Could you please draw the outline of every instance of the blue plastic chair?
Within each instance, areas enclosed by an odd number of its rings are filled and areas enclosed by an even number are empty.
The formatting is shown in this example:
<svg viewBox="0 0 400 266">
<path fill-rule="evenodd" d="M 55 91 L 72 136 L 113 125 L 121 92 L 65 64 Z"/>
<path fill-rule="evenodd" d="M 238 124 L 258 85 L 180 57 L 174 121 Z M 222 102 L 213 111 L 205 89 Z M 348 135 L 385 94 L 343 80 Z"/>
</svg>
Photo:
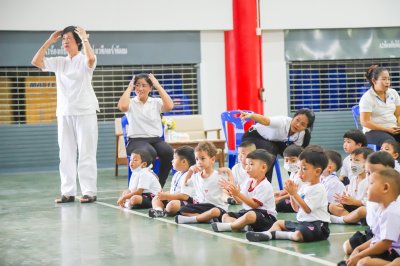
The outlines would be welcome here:
<svg viewBox="0 0 400 266">
<path fill-rule="evenodd" d="M 352 107 L 352 112 L 353 118 L 355 122 L 356 128 L 359 129 L 359 120 L 360 116 L 359 105 L 356 105 Z M 367 144 L 368 147 L 375 151 L 381 150 L 379 149 L 381 148 L 374 144 Z"/>
<path fill-rule="evenodd" d="M 244 125 L 252 119 L 246 119 L 243 121 L 240 117 L 241 111 L 235 110 L 230 111 L 226 111 L 221 114 L 221 118 L 223 131 L 228 144 L 227 146 L 228 150 L 228 165 L 231 169 L 237 162 L 237 158 L 238 148 L 241 142 L 242 142 L 242 138 L 244 134 Z M 278 157 L 277 156 L 274 165 L 278 181 L 279 188 L 282 190 L 283 186 L 282 178 L 280 169 Z M 230 136 L 227 130 L 228 124 L 232 124 L 234 127 L 234 132 L 233 136 Z M 229 144 L 230 137 L 234 137 L 235 149 L 230 149 Z M 242 110 L 242 112 L 255 113 L 252 111 L 246 110 Z"/>
<path fill-rule="evenodd" d="M 125 147 L 127 147 L 129 138 L 128 139 L 127 132 L 128 120 L 125 114 L 121 119 L 121 123 L 123 136 Z M 131 154 L 127 154 L 128 168 L 128 186 L 130 181 L 130 180 L 132 173 L 130 166 L 130 158 Z M 156 159 L 154 162 L 153 166 L 153 170 L 157 175 L 159 171 L 159 167 L 160 163 L 159 159 Z"/>
</svg>

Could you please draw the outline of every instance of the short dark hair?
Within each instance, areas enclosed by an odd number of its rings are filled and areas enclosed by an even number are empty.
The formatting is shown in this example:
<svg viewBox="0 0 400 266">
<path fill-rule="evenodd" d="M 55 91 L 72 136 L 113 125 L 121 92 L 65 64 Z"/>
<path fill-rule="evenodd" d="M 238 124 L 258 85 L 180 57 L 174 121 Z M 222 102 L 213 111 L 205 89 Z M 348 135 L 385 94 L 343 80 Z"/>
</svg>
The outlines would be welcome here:
<svg viewBox="0 0 400 266">
<path fill-rule="evenodd" d="M 382 144 L 386 143 L 392 146 L 395 153 L 398 153 L 400 157 L 400 146 L 398 142 L 396 140 L 392 139 L 388 139 L 386 140 L 382 143 Z"/>
<path fill-rule="evenodd" d="M 343 134 L 343 138 L 347 138 L 352 140 L 357 144 L 361 144 L 362 147 L 367 146 L 367 140 L 365 134 L 361 131 L 357 129 L 352 129 L 347 131 L 346 131 L 344 135 Z"/>
<path fill-rule="evenodd" d="M 147 167 L 148 167 L 152 164 L 153 160 L 152 156 L 151 155 L 147 150 L 141 149 L 136 149 L 131 153 L 134 154 L 140 155 L 142 162 L 145 162 Z"/>
<path fill-rule="evenodd" d="M 196 163 L 194 152 L 194 150 L 192 147 L 185 145 L 186 146 L 181 146 L 177 148 L 174 152 L 174 153 L 182 159 L 186 159 L 189 165 L 190 166 L 195 165 Z"/>
<path fill-rule="evenodd" d="M 139 79 L 143 79 L 151 86 L 149 87 L 153 87 L 153 84 L 150 78 L 149 79 L 149 74 L 143 73 L 138 73 L 140 74 L 135 74 L 134 79 L 134 85 L 136 85 L 136 84 Z"/>
<path fill-rule="evenodd" d="M 311 145 L 307 147 L 306 147 L 303 152 L 299 155 L 299 159 L 304 161 L 305 159 L 306 163 L 310 164 L 316 168 L 321 168 L 323 172 L 323 170 L 327 167 L 329 161 L 326 155 L 321 147 L 317 145 Z"/>
<path fill-rule="evenodd" d="M 248 154 L 246 158 L 248 159 L 259 160 L 263 161 L 267 166 L 267 171 L 269 171 L 273 165 L 275 160 L 275 156 L 271 154 L 267 151 L 263 149 L 256 149 Z"/>
<path fill-rule="evenodd" d="M 358 155 L 362 154 L 364 159 L 368 159 L 367 158 L 372 152 L 373 154 L 373 150 L 367 147 L 361 147 L 356 149 L 350 154 L 354 155 Z M 393 161 L 393 158 L 392 159 Z"/>
<path fill-rule="evenodd" d="M 301 153 L 303 150 L 304 149 L 300 146 L 294 144 L 290 144 L 292 145 L 287 146 L 283 152 L 283 156 L 286 157 L 298 157 Z"/>
<path fill-rule="evenodd" d="M 337 151 L 327 149 L 329 150 L 325 150 L 325 153 L 328 159 L 328 160 L 332 161 L 335 165 L 336 169 L 336 171 L 340 169 L 342 166 L 342 159 L 341 155 Z"/>
<path fill-rule="evenodd" d="M 239 145 L 238 147 L 245 148 L 256 146 L 253 142 L 245 140 L 246 141 L 242 141 Z"/>
<path fill-rule="evenodd" d="M 388 182 L 394 189 L 397 196 L 400 194 L 400 173 L 395 170 L 395 169 L 390 168 L 386 168 L 376 172 L 379 175 L 383 182 Z"/>
<path fill-rule="evenodd" d="M 393 157 L 388 153 L 384 151 L 377 151 L 370 154 L 369 155 L 367 159 L 367 162 L 371 164 L 381 164 L 387 167 L 395 168 L 395 163 Z"/>
<path fill-rule="evenodd" d="M 78 46 L 78 51 L 81 51 L 82 47 L 82 41 L 78 34 L 75 32 L 76 26 L 69 26 L 65 28 L 64 28 L 61 34 L 61 37 L 63 37 L 63 35 L 69 32 L 72 32 L 74 38 Z"/>
<path fill-rule="evenodd" d="M 367 79 L 372 87 L 374 86 L 372 80 L 373 79 L 377 80 L 382 72 L 387 71 L 388 71 L 388 69 L 384 67 L 380 67 L 379 65 L 371 65 L 368 69 L 365 74 L 366 79 Z"/>
<path fill-rule="evenodd" d="M 205 151 L 211 157 L 212 157 L 216 156 L 218 151 L 214 144 L 212 142 L 206 141 L 202 141 L 196 146 L 195 151 L 196 152 L 201 151 Z"/>
<path fill-rule="evenodd" d="M 305 115 L 307 117 L 308 121 L 308 123 L 307 128 L 311 130 L 312 132 L 313 125 L 315 120 L 315 116 L 314 112 L 310 109 L 306 108 L 304 108 L 295 112 L 294 116 L 293 114 L 293 118 L 294 118 L 299 115 Z"/>
</svg>

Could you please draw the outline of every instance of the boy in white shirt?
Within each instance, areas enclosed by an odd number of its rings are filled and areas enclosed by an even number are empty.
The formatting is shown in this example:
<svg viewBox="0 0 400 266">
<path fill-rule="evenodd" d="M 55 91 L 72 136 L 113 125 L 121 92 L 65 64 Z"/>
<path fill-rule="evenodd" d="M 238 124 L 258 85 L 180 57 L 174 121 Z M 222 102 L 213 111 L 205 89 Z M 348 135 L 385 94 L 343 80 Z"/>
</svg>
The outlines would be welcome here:
<svg viewBox="0 0 400 266">
<path fill-rule="evenodd" d="M 385 265 L 399 257 L 400 251 L 400 203 L 397 199 L 400 193 L 400 174 L 393 169 L 388 168 L 374 173 L 369 177 L 368 200 L 374 202 L 378 203 L 377 218 L 377 222 L 371 227 L 374 237 L 356 248 L 352 253 L 346 263 L 348 265 Z"/>
<path fill-rule="evenodd" d="M 329 227 L 329 214 L 327 211 L 327 196 L 324 187 L 320 182 L 320 176 L 322 172 L 328 164 L 328 160 L 322 149 L 318 146 L 309 146 L 300 154 L 299 158 L 301 162 L 300 177 L 304 183 L 299 191 L 295 183 L 291 180 L 285 181 L 285 189 L 290 195 L 292 206 L 297 213 L 297 222 L 278 220 L 268 231 L 260 232 L 246 232 L 246 238 L 250 241 L 267 241 L 273 239 L 287 239 L 298 242 L 309 242 L 322 240 L 326 240 L 329 236 L 330 232 Z"/>
<path fill-rule="evenodd" d="M 220 221 L 222 216 L 227 210 L 228 206 L 223 199 L 224 191 L 219 184 L 220 179 L 225 177 L 218 174 L 218 172 L 214 169 L 215 157 L 217 153 L 217 149 L 213 143 L 205 141 L 199 143 L 195 150 L 196 165 L 190 167 L 184 184 L 187 184 L 188 178 L 192 182 L 195 190 L 197 204 L 189 204 L 180 208 L 179 213 L 175 218 L 176 223 L 182 224 L 189 223 L 200 223 L 209 222 L 216 217 Z"/>
<path fill-rule="evenodd" d="M 221 186 L 223 187 L 234 197 L 235 201 L 242 203 L 243 209 L 238 212 L 228 212 L 222 216 L 222 223 L 216 222 L 212 223 L 212 227 L 215 232 L 232 231 L 239 231 L 244 229 L 248 226 L 251 226 L 253 231 L 264 231 L 269 229 L 276 220 L 277 213 L 275 209 L 275 205 L 272 186 L 265 176 L 269 168 L 273 166 L 275 160 L 274 156 L 270 154 L 265 150 L 261 149 L 257 149 L 247 155 L 246 162 L 246 171 L 250 177 L 245 186 L 240 187 L 231 182 L 223 180 L 220 181 Z"/>
<path fill-rule="evenodd" d="M 229 168 L 220 168 L 219 171 L 220 174 L 227 174 L 230 178 L 232 177 L 234 181 L 235 184 L 240 186 L 240 188 L 246 186 L 249 176 L 245 169 L 246 165 L 246 158 L 249 153 L 255 150 L 256 150 L 256 148 L 255 144 L 248 141 L 244 141 L 239 145 L 238 150 L 238 163 L 233 166 L 231 171 Z M 233 205 L 237 203 L 234 199 L 233 197 L 229 196 L 227 199 L 228 204 Z"/>
<path fill-rule="evenodd" d="M 194 190 L 191 184 L 184 188 L 184 181 L 187 173 L 190 167 L 196 163 L 194 153 L 194 149 L 189 146 L 181 146 L 174 151 L 174 158 L 172 162 L 173 168 L 177 171 L 172 178 L 171 185 L 169 193 L 167 192 L 159 192 L 156 197 L 153 198 L 152 203 L 152 207 L 148 213 L 151 218 L 164 217 L 165 215 L 174 216 L 179 211 L 180 207 L 189 204 L 193 204 L 194 202 L 193 198 L 194 194 Z"/>
<path fill-rule="evenodd" d="M 152 200 L 157 193 L 161 191 L 161 186 L 158 180 L 157 176 L 151 169 L 152 156 L 145 150 L 137 149 L 132 152 L 131 157 L 130 166 L 132 171 L 132 175 L 130 179 L 129 185 L 129 189 L 124 191 L 119 199 L 118 198 L 117 204 L 121 206 L 129 209 L 134 208 L 151 208 L 152 204 Z"/>
<path fill-rule="evenodd" d="M 296 185 L 297 185 L 299 190 L 301 188 L 302 182 L 299 176 L 299 156 L 303 150 L 302 147 L 294 144 L 287 146 L 283 153 L 284 161 L 284 167 L 290 174 L 289 179 L 293 180 Z M 276 206 L 276 212 L 295 213 L 291 205 L 290 196 L 285 190 L 281 190 L 274 193 L 275 200 Z"/>
<path fill-rule="evenodd" d="M 352 176 L 351 166 L 350 155 L 354 150 L 358 148 L 367 146 L 367 141 L 365 136 L 363 132 L 357 129 L 351 129 L 344 134 L 343 139 L 343 148 L 345 152 L 345 153 L 349 154 L 343 161 L 341 170 L 339 178 L 343 183 L 344 185 L 348 185 L 353 175 Z"/>
<path fill-rule="evenodd" d="M 366 198 L 366 193 L 368 185 L 368 179 L 366 178 L 365 165 L 368 155 L 374 152 L 369 148 L 365 147 L 361 147 L 354 150 L 351 154 L 351 166 L 352 172 L 355 177 L 351 179 L 346 192 L 342 194 L 336 194 L 335 197 L 337 203 L 329 205 L 329 211 L 332 215 L 331 216 L 331 223 L 343 223 L 343 216 L 347 215 L 351 212 L 364 205 Z M 362 223 L 366 223 L 363 220 Z"/>
<path fill-rule="evenodd" d="M 329 162 L 327 167 L 322 173 L 320 181 L 324 186 L 326 190 L 328 199 L 328 203 L 332 203 L 336 201 L 334 197 L 337 194 L 342 195 L 345 191 L 345 187 L 336 174 L 336 171 L 342 167 L 342 162 L 341 155 L 337 152 L 333 150 L 324 150 Z"/>
<path fill-rule="evenodd" d="M 390 139 L 388 139 L 383 142 L 381 147 L 381 151 L 385 151 L 389 153 L 393 158 L 394 159 L 395 167 L 394 169 L 399 172 L 400 172 L 400 165 L 398 161 L 398 160 L 400 153 L 400 146 L 398 142 L 394 140 Z"/>
</svg>

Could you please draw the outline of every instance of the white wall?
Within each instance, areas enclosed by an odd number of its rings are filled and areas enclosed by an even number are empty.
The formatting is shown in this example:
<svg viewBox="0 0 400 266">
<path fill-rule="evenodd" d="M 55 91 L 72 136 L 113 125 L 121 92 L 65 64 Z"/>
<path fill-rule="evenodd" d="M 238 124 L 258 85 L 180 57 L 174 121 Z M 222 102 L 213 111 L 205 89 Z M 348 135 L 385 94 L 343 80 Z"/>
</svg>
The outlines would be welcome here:
<svg viewBox="0 0 400 266">
<path fill-rule="evenodd" d="M 200 36 L 201 42 L 201 59 L 200 70 L 201 108 L 204 120 L 205 129 L 221 128 L 220 114 L 226 110 L 226 94 L 225 65 L 224 31 L 202 31 Z"/>
<path fill-rule="evenodd" d="M 294 29 L 339 28 L 387 27 L 400 27 L 400 0 L 337 0 L 333 1 L 323 0 L 260 0 L 261 24 L 261 29 Z"/>
<path fill-rule="evenodd" d="M 232 28 L 232 5 L 231 0 L 120 0 L 113 1 L 107 0 L 70 0 L 66 1 L 54 0 L 1 0 L 0 17 L 0 30 L 51 30 L 60 29 L 70 25 L 78 25 L 93 31 L 144 31 L 167 30 L 216 30 Z"/>
</svg>

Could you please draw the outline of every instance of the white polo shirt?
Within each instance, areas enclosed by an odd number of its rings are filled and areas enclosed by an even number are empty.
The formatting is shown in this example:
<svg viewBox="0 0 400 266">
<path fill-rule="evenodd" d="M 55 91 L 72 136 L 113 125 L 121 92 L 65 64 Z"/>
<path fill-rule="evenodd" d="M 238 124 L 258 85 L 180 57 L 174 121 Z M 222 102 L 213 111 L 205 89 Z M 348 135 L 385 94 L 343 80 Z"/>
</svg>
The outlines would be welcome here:
<svg viewBox="0 0 400 266">
<path fill-rule="evenodd" d="M 273 215 L 275 218 L 277 214 L 275 205 L 274 194 L 273 188 L 270 182 L 265 178 L 253 188 L 251 188 L 252 184 L 257 181 L 249 178 L 246 185 L 241 189 L 241 193 L 259 203 L 261 205 L 256 209 L 260 209 L 267 210 L 268 214 Z M 247 210 L 253 209 L 248 204 L 242 203 L 244 209 Z"/>
<path fill-rule="evenodd" d="M 387 128 L 397 126 L 397 119 L 395 115 L 396 106 L 400 106 L 400 97 L 396 90 L 389 88 L 386 93 L 386 102 L 383 102 L 378 96 L 372 87 L 361 97 L 359 104 L 360 108 L 360 112 L 367 112 L 371 113 L 371 122 L 372 122 Z M 363 132 L 365 133 L 371 130 L 369 128 L 363 127 Z"/>
<path fill-rule="evenodd" d="M 307 213 L 300 207 L 298 211 L 296 217 L 299 222 L 310 222 L 317 221 L 330 222 L 330 215 L 327 209 L 328 204 L 327 195 L 326 191 L 324 187 L 320 182 L 312 186 L 308 183 L 304 183 L 298 193 L 303 199 L 307 205 L 311 209 L 311 213 Z"/>
<path fill-rule="evenodd" d="M 94 69 L 96 68 L 97 58 L 92 68 L 87 67 L 86 58 L 81 52 L 72 58 L 68 56 L 64 57 L 56 57 L 44 58 L 44 66 L 43 71 L 54 72 L 56 76 L 57 88 L 57 105 L 56 114 L 57 116 L 66 115 L 82 115 L 95 114 L 97 109 L 99 112 L 99 105 L 91 83 Z"/>
<path fill-rule="evenodd" d="M 249 176 L 246 171 L 243 167 L 241 163 L 239 162 L 240 163 L 235 164 L 232 169 L 232 172 L 234 179 L 235 184 L 239 185 L 241 189 L 246 186 Z"/>
<path fill-rule="evenodd" d="M 328 202 L 331 203 L 335 202 L 335 195 L 337 194 L 342 195 L 346 190 L 346 189 L 344 185 L 340 180 L 336 174 L 336 172 L 334 172 L 327 176 L 322 176 L 321 174 L 321 184 L 323 184 L 325 188 L 326 189 Z"/>
<path fill-rule="evenodd" d="M 162 189 L 157 176 L 156 175 L 150 168 L 143 168 L 138 171 L 133 172 L 129 183 L 129 188 L 131 191 L 135 191 L 140 188 L 143 189 L 143 193 L 151 193 L 155 195 L 162 190 Z"/>
<path fill-rule="evenodd" d="M 138 138 L 161 137 L 162 135 L 162 123 L 161 119 L 162 105 L 162 99 L 149 97 L 148 98 L 145 104 L 142 103 L 136 95 L 135 97 L 130 100 L 128 112 L 125 113 L 127 117 L 129 125 L 127 134 L 129 138 Z"/>
<path fill-rule="evenodd" d="M 288 141 L 288 134 L 290 129 L 290 125 L 292 118 L 284 116 L 275 116 L 270 118 L 270 125 L 266 126 L 258 123 L 253 126 L 262 137 L 267 140 L 284 142 Z M 289 140 L 295 144 L 301 146 L 303 143 L 305 131 L 300 132 L 296 133 L 289 137 Z"/>
</svg>

